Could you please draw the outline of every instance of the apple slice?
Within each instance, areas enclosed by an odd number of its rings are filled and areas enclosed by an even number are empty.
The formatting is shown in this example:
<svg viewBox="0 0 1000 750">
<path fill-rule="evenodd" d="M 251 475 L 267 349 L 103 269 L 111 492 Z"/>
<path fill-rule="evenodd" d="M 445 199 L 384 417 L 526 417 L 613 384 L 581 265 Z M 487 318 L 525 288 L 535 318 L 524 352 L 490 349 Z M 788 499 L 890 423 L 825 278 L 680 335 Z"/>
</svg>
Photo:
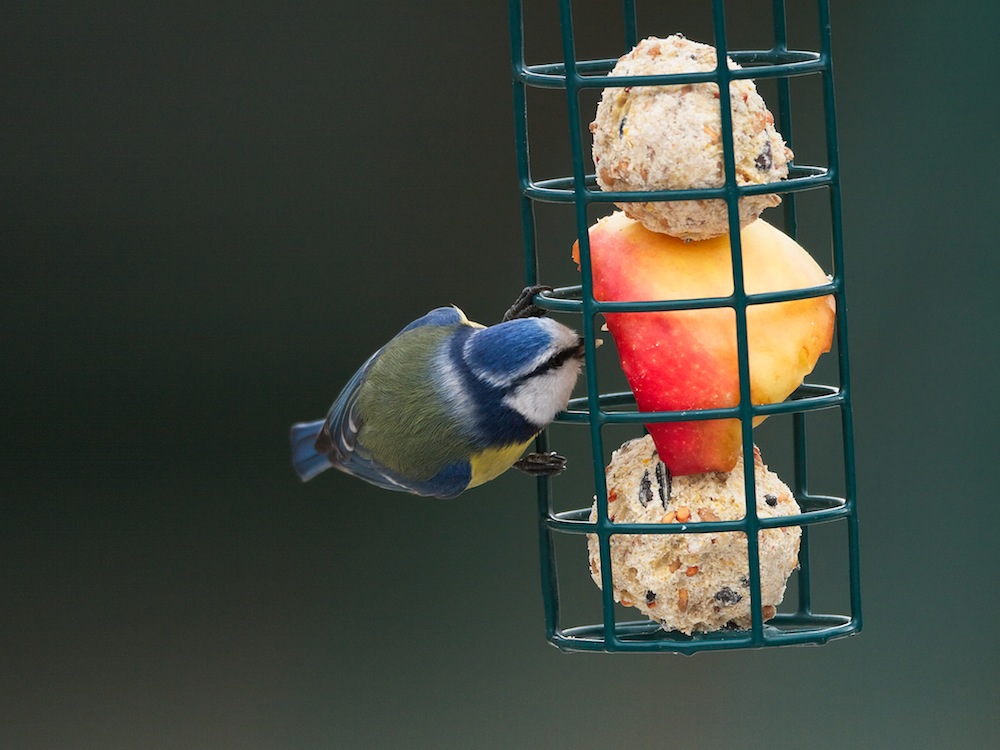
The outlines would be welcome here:
<svg viewBox="0 0 1000 750">
<path fill-rule="evenodd" d="M 666 411 L 731 407 L 739 404 L 739 385 L 735 309 L 720 308 L 641 313 L 608 313 L 605 317 L 619 351 L 624 372 L 641 411 Z M 619 211 L 600 220 L 588 230 L 594 294 L 599 301 L 679 300 L 732 295 L 734 288 L 729 235 L 691 243 L 649 230 Z M 835 319 L 835 300 L 830 296 L 748 306 L 747 319 L 751 401 L 756 404 L 782 402 L 814 367 L 820 355 L 830 349 Z M 806 288 L 826 284 L 830 279 L 803 247 L 761 219 L 741 230 L 744 289 L 750 294 Z M 646 424 L 662 460 L 674 475 L 733 470 L 741 450 L 740 424 L 736 418 Z M 573 249 L 573 258 L 579 263 L 578 242 Z"/>
</svg>

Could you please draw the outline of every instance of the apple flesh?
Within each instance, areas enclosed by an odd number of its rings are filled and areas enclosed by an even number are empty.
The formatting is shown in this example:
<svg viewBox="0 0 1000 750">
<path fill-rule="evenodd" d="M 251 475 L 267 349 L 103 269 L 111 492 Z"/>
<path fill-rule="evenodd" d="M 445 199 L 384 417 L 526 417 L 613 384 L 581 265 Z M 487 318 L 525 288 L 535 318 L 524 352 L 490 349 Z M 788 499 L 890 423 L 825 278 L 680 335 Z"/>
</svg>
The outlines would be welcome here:
<svg viewBox="0 0 1000 750">
<path fill-rule="evenodd" d="M 733 407 L 740 403 L 735 309 L 728 307 L 689 310 L 606 314 L 608 327 L 615 340 L 625 375 L 633 391 L 640 411 L 667 411 Z M 618 212 L 600 220 L 588 230 L 594 295 L 600 301 L 681 300 L 732 295 L 734 287 L 729 235 L 692 242 L 647 230 L 639 223 Z M 751 401 L 756 404 L 779 403 L 794 391 L 832 343 L 836 305 L 831 295 L 812 298 L 748 306 L 746 311 Z M 806 288 L 828 284 L 829 278 L 806 250 L 782 232 L 760 219 L 740 231 L 744 289 L 749 294 Z M 733 470 L 742 449 L 739 419 L 647 423 L 661 459 L 674 475 Z M 578 242 L 572 251 L 579 264 Z"/>
</svg>

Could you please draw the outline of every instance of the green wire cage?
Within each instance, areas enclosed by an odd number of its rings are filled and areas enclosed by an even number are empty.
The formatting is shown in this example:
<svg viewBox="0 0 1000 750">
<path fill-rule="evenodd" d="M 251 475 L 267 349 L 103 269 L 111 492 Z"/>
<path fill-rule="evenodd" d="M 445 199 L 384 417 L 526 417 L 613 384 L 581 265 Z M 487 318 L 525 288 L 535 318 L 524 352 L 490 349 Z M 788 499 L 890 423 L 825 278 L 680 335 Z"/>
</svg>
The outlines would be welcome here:
<svg viewBox="0 0 1000 750">
<path fill-rule="evenodd" d="M 563 651 L 656 652 L 694 653 L 699 651 L 823 643 L 861 630 L 860 575 L 839 178 L 828 2 L 817 1 L 818 51 L 790 48 L 785 0 L 769 2 L 774 44 L 768 49 L 741 50 L 728 48 L 725 0 L 709 0 L 718 67 L 711 73 L 608 77 L 617 58 L 578 59 L 572 0 L 557 0 L 562 61 L 528 65 L 525 59 L 525 2 L 509 0 L 516 145 L 527 284 L 540 283 L 539 257 L 549 250 L 540 246 L 536 221 L 537 205 L 550 202 L 572 208 L 580 250 L 581 283 L 538 295 L 535 303 L 549 311 L 579 315 L 586 346 L 586 396 L 574 399 L 556 422 L 589 429 L 597 513 L 593 522 L 590 508 L 556 512 L 553 502 L 553 479 L 538 479 L 541 579 L 548 641 Z M 737 185 L 730 107 L 721 106 L 724 184 L 718 188 L 626 193 L 601 191 L 588 167 L 581 96 L 610 87 L 714 82 L 725 92 L 731 80 L 750 78 L 771 82 L 777 101 L 775 124 L 793 150 L 792 78 L 817 77 L 820 81 L 826 164 L 818 167 L 790 162 L 788 180 L 752 187 Z M 739 418 L 744 456 L 754 450 L 753 417 L 781 414 L 791 420 L 791 487 L 802 515 L 760 519 L 751 501 L 742 519 L 685 525 L 613 523 L 609 518 L 604 429 L 618 424 L 640 428 L 646 422 Z M 588 233 L 591 211 L 618 201 L 722 198 L 728 206 L 734 291 L 729 297 L 691 301 L 599 302 L 593 294 Z M 601 313 L 678 310 L 696 307 L 729 307 L 735 311 L 740 395 L 738 407 L 667 412 L 639 412 L 631 392 L 601 393 L 595 343 Z M 610 537 L 619 534 L 707 533 L 714 531 L 742 531 L 747 543 L 751 628 L 689 634 L 666 630 L 652 620 L 629 620 L 617 613 L 611 582 Z M 835 332 L 837 385 L 805 382 L 783 403 L 756 405 L 751 402 L 746 313 L 748 306 L 832 294 L 836 302 Z M 826 192 L 832 270 L 829 283 L 813 288 L 750 295 L 744 290 L 737 200 L 746 193 L 781 192 L 785 232 L 795 240 L 800 226 L 796 198 L 808 191 Z M 556 540 L 563 536 L 593 535 L 599 541 L 601 586 L 601 623 L 564 623 Z M 564 92 L 566 134 L 572 157 L 572 174 L 536 178 L 529 165 L 528 93 L 532 88 Z M 801 526 L 801 543 L 792 601 L 765 623 L 762 611 L 758 532 L 763 528 Z M 813 604 L 813 580 L 818 573 L 810 558 L 810 535 L 820 523 L 845 527 L 847 613 L 815 612 Z M 809 473 L 807 427 L 818 412 L 839 414 L 839 472 L 843 496 L 812 491 Z M 616 54 L 624 54 L 640 40 L 636 0 L 625 0 L 620 4 L 624 37 Z M 753 463 L 744 466 L 746 498 L 756 496 Z M 548 450 L 550 434 L 540 435 L 538 450 Z M 743 67 L 731 70 L 725 63 L 727 56 Z"/>
</svg>

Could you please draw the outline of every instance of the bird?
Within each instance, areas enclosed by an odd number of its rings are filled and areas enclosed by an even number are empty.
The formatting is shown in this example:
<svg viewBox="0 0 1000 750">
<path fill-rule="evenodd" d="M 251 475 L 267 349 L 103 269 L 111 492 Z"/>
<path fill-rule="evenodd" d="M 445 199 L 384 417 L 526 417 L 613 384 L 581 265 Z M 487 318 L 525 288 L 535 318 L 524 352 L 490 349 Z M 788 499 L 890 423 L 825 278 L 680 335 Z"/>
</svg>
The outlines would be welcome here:
<svg viewBox="0 0 1000 750">
<path fill-rule="evenodd" d="M 300 479 L 306 482 L 331 467 L 385 489 L 448 499 L 493 479 L 513 467 L 533 476 L 553 476 L 565 469 L 566 459 L 553 451 L 522 455 L 534 438 L 566 408 L 585 358 L 584 340 L 576 331 L 546 316 L 546 311 L 534 304 L 535 295 L 552 288 L 536 285 L 525 288 L 498 324 L 486 326 L 470 321 L 458 306 L 437 307 L 409 324 L 364 362 L 337 397 L 323 420 L 293 424 L 290 433 L 293 466 Z"/>
</svg>

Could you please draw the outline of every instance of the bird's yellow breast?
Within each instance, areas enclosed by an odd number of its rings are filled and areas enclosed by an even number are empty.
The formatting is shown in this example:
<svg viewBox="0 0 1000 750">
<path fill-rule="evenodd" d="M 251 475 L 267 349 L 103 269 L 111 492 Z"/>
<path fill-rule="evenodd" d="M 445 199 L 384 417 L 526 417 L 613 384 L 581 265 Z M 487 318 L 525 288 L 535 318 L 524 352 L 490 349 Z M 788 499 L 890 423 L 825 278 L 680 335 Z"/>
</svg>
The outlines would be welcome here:
<svg viewBox="0 0 1000 750">
<path fill-rule="evenodd" d="M 533 438 L 523 443 L 497 448 L 487 449 L 473 456 L 470 460 L 472 476 L 469 487 L 474 487 L 494 479 L 511 467 L 518 459 L 532 441 Z"/>
</svg>

